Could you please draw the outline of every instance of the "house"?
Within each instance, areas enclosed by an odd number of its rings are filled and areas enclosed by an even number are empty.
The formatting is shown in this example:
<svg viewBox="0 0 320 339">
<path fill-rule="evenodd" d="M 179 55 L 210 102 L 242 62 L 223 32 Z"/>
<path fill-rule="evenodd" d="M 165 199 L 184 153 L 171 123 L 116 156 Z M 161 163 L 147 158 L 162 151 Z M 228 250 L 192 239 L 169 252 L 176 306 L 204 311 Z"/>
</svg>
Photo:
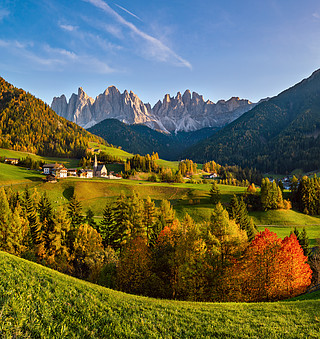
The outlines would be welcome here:
<svg viewBox="0 0 320 339">
<path fill-rule="evenodd" d="M 19 163 L 19 159 L 15 158 L 5 158 L 4 162 L 12 165 L 17 165 Z"/>
<path fill-rule="evenodd" d="M 102 177 L 106 178 L 108 174 L 106 166 L 104 164 L 102 165 L 98 165 L 97 158 L 95 154 L 95 159 L 93 169 L 93 176 L 96 177 Z"/>
<path fill-rule="evenodd" d="M 47 164 L 43 165 L 43 173 L 47 175 L 51 174 L 57 178 L 66 178 L 68 173 L 68 171 L 63 164 L 59 164 L 55 163 L 57 164 Z"/>
<path fill-rule="evenodd" d="M 79 175 L 80 178 L 92 178 L 93 176 L 93 170 L 85 169 L 81 169 Z"/>
<path fill-rule="evenodd" d="M 77 177 L 77 169 L 75 168 L 70 168 L 68 169 L 67 170 L 67 175 L 71 177 Z"/>
<path fill-rule="evenodd" d="M 203 175 L 203 179 L 213 179 L 218 177 L 217 173 L 212 173 L 208 175 Z"/>
</svg>

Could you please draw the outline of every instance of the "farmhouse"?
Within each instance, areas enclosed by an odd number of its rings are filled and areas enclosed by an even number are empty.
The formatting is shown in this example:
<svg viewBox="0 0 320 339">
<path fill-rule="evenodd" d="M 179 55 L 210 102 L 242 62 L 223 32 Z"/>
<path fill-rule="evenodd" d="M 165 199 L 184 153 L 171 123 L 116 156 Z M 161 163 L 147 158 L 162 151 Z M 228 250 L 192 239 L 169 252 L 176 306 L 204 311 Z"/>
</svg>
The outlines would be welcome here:
<svg viewBox="0 0 320 339">
<path fill-rule="evenodd" d="M 81 169 L 79 175 L 80 178 L 92 178 L 93 176 L 93 171 L 88 169 Z"/>
<path fill-rule="evenodd" d="M 217 173 L 212 173 L 208 175 L 203 175 L 203 178 L 206 179 L 213 179 L 218 177 Z"/>
<path fill-rule="evenodd" d="M 77 177 L 77 169 L 75 168 L 68 168 L 67 171 L 67 175 L 73 177 Z"/>
<path fill-rule="evenodd" d="M 63 164 L 59 164 L 55 163 L 57 164 L 47 164 L 43 165 L 43 173 L 47 175 L 51 174 L 57 178 L 66 178 L 67 176 L 68 171 Z"/>
<path fill-rule="evenodd" d="M 5 158 L 4 162 L 8 164 L 15 165 L 17 165 L 19 161 L 19 159 L 15 158 Z"/>
</svg>

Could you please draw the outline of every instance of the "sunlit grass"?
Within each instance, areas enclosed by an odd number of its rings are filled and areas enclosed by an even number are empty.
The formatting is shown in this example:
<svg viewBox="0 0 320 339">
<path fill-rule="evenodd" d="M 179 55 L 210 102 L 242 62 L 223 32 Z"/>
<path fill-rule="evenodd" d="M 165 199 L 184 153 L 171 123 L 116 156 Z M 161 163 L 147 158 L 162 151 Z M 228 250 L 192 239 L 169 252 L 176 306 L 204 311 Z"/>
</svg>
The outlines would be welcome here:
<svg viewBox="0 0 320 339">
<path fill-rule="evenodd" d="M 0 336 L 6 338 L 153 338 L 318 338 L 320 322 L 319 315 L 319 293 L 308 300 L 267 303 L 202 303 L 159 300 L 125 294 L 88 283 L 62 274 L 4 253 L 0 251 Z"/>
</svg>

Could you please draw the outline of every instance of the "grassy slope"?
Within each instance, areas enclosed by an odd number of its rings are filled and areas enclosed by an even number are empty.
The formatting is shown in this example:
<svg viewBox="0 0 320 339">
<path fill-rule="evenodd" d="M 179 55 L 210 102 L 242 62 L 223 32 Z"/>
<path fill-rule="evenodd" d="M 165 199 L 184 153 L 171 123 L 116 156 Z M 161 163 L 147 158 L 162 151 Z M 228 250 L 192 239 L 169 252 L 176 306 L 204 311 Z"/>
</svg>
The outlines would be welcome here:
<svg viewBox="0 0 320 339">
<path fill-rule="evenodd" d="M 200 303 L 159 300 L 125 294 L 75 279 L 7 254 L 0 252 L 0 333 L 2 337 L 55 338 L 119 338 L 129 337 L 150 338 L 198 338 L 202 337 L 263 338 L 279 337 L 294 338 L 318 338 L 320 329 L 319 308 L 319 293 L 314 299 L 268 303 Z"/>
<path fill-rule="evenodd" d="M 306 228 L 307 234 L 311 241 L 311 245 L 315 245 L 315 239 L 320 238 L 320 216 L 311 216 L 303 214 L 293 210 L 271 210 L 266 212 L 259 211 L 249 213 L 253 218 L 256 225 L 264 225 L 257 228 L 261 231 L 266 228 L 265 224 L 272 231 L 278 234 L 282 238 L 290 234 L 296 226 L 300 231 L 304 227 Z M 282 225 L 281 227 L 276 225 Z"/>
<path fill-rule="evenodd" d="M 43 161 L 49 163 L 53 163 L 57 162 L 58 163 L 62 163 L 67 167 L 77 167 L 79 162 L 79 159 L 72 159 L 62 158 L 48 157 L 40 156 L 32 153 L 17 151 L 10 150 L 6 149 L 1 149 L 0 147 L 0 157 L 17 158 L 25 158 L 28 156 L 37 161 Z"/>
<path fill-rule="evenodd" d="M 0 186 L 5 185 L 9 185 L 23 182 L 24 183 L 30 183 L 36 181 L 41 181 L 42 176 L 39 172 L 31 170 L 27 170 L 24 168 L 7 164 L 1 163 L 0 164 Z"/>
<path fill-rule="evenodd" d="M 133 154 L 129 153 L 117 148 L 108 147 L 103 145 L 100 145 L 96 143 L 89 143 L 90 147 L 95 148 L 99 148 L 103 151 L 111 155 L 116 156 L 124 160 L 133 156 Z M 159 165 L 167 168 L 171 168 L 177 170 L 179 162 L 177 161 L 168 161 L 160 159 L 156 161 Z"/>
</svg>

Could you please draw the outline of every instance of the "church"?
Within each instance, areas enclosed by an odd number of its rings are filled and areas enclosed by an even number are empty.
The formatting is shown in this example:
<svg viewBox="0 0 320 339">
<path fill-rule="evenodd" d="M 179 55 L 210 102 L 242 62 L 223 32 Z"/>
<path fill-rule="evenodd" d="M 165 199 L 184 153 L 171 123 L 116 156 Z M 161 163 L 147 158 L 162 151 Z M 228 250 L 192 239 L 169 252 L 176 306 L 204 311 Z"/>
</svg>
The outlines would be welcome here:
<svg viewBox="0 0 320 339">
<path fill-rule="evenodd" d="M 95 159 L 93 169 L 93 176 L 96 177 L 107 177 L 108 173 L 107 172 L 106 166 L 104 164 L 102 165 L 98 165 L 97 158 L 95 154 Z"/>
</svg>

